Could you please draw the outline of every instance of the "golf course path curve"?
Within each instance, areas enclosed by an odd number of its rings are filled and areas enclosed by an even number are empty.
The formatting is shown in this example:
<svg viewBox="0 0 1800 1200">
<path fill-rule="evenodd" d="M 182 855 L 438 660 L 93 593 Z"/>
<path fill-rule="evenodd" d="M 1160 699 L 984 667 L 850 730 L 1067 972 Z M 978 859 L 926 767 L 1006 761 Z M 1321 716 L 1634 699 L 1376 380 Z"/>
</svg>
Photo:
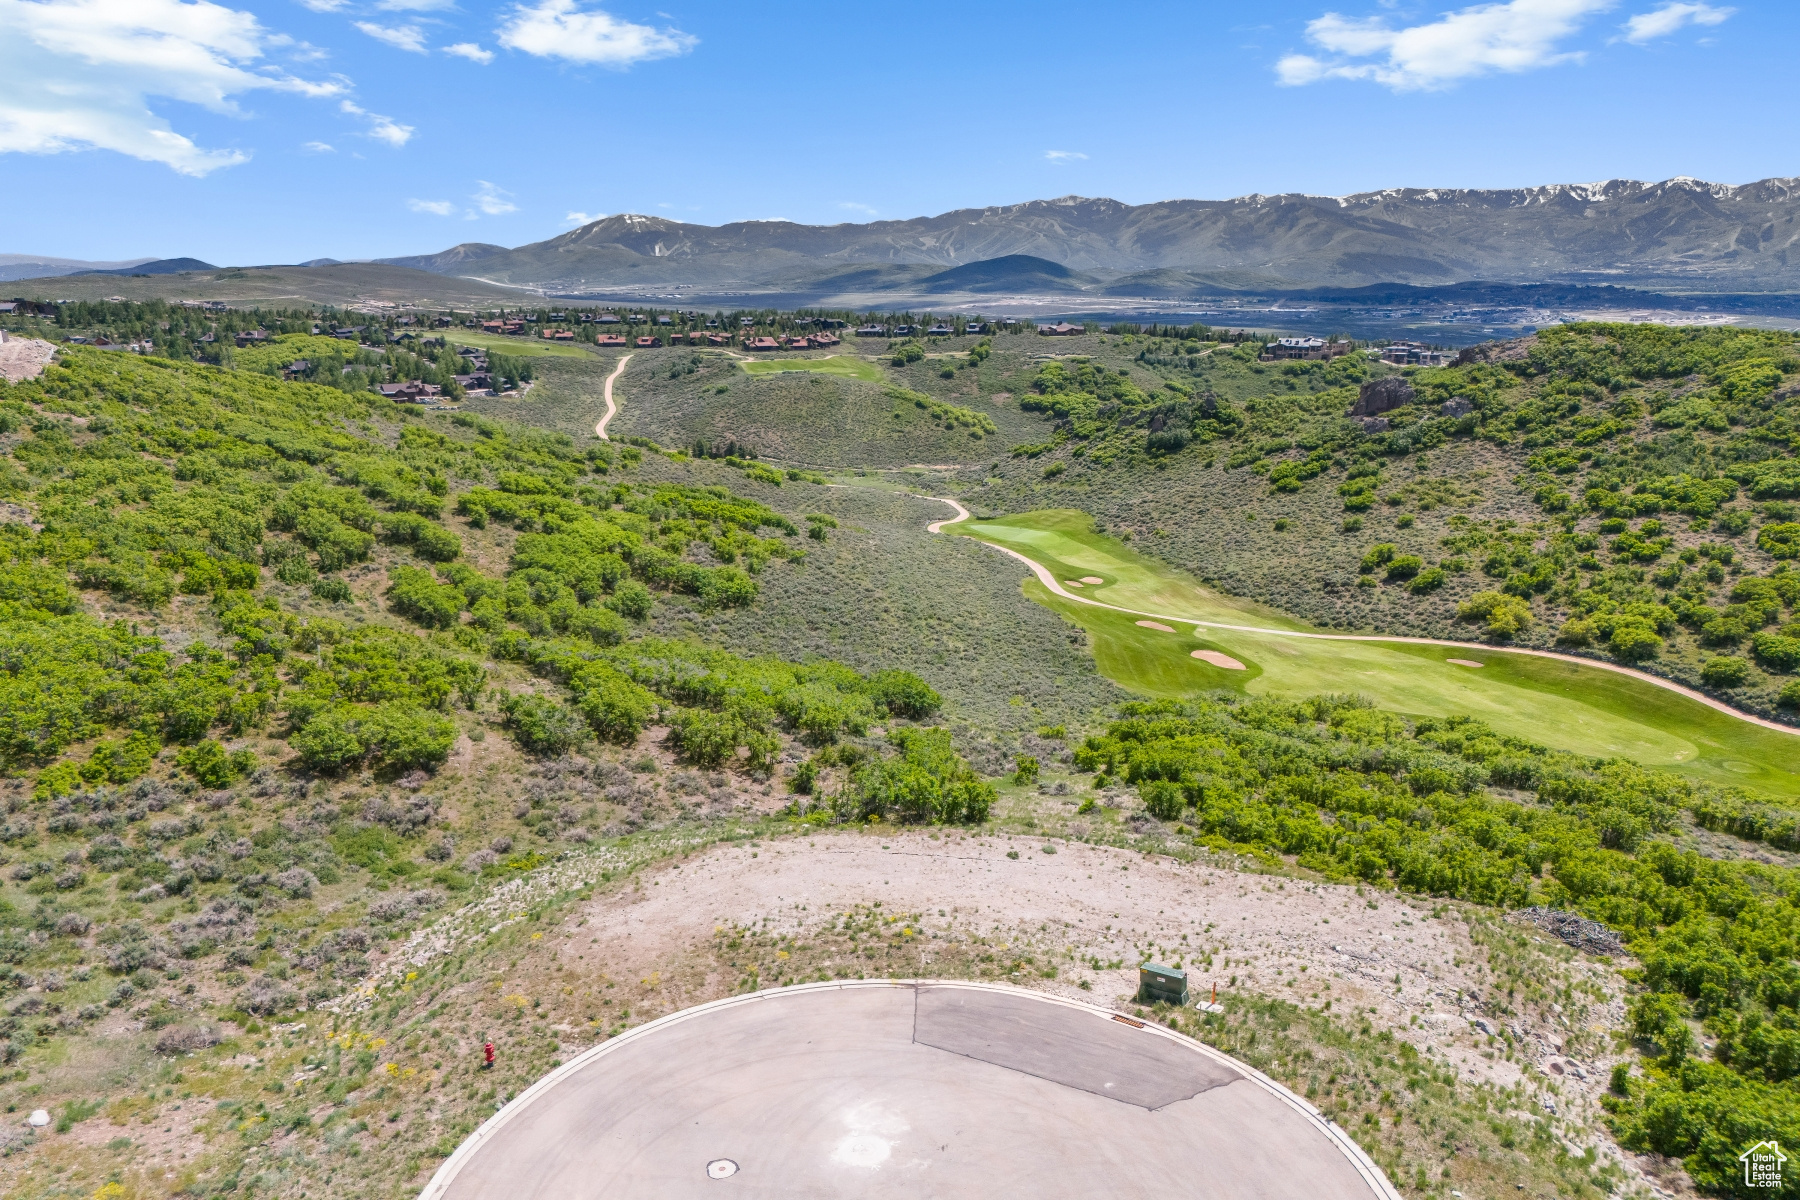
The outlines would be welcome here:
<svg viewBox="0 0 1800 1200">
<path fill-rule="evenodd" d="M 1057 1200 L 1110 1196 L 1254 1196 L 1268 1200 L 1401 1200 L 1399 1193 L 1345 1130 L 1294 1093 L 1226 1054 L 1160 1026 L 1082 1002 L 994 983 L 879 979 L 818 982 L 730 997 L 664 1016 L 585 1051 L 505 1105 L 444 1161 L 419 1200 L 535 1200 L 717 1197 L 806 1198 L 1022 1195 Z"/>
<path fill-rule="evenodd" d="M 1075 602 L 1131 615 L 1199 627 L 1289 638 L 1336 641 L 1417 644 L 1469 649 L 1478 645 L 1482 651 L 1551 659 L 1626 676 L 1684 696 L 1730 716 L 1781 733 L 1800 737 L 1800 729 L 1749 714 L 1703 693 L 1649 673 L 1611 663 L 1552 651 L 1396 635 L 1365 635 L 1304 632 L 1215 622 L 1121 607 L 1079 595 L 1066 589 L 1047 568 L 1014 549 L 981 539 L 975 539 L 1025 564 L 1045 587 L 1059 597 Z M 969 511 L 956 500 L 943 497 L 922 497 L 953 506 L 957 515 L 928 524 L 927 531 L 935 533 L 969 518 Z"/>
<path fill-rule="evenodd" d="M 619 359 L 615 368 L 604 381 L 604 399 L 606 411 L 594 428 L 596 436 L 605 440 L 610 440 L 606 431 L 607 425 L 616 415 L 617 410 L 613 394 L 614 384 L 623 372 L 632 355 L 628 352 Z"/>
</svg>

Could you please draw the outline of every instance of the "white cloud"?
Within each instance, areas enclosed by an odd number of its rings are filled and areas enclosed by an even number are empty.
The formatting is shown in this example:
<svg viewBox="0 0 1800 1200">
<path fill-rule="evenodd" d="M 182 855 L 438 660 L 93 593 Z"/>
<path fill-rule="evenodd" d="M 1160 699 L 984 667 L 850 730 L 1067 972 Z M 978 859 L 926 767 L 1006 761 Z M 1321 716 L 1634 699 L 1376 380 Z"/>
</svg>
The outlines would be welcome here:
<svg viewBox="0 0 1800 1200">
<path fill-rule="evenodd" d="M 313 11 L 325 13 L 338 11 L 344 8 L 349 0 L 298 0 L 303 6 Z"/>
<path fill-rule="evenodd" d="M 259 62 L 268 48 L 283 46 L 287 40 L 263 27 L 254 15 L 201 0 L 0 0 L 0 152 L 48 154 L 90 149 L 114 151 L 197 177 L 247 160 L 248 154 L 236 149 L 205 149 L 171 128 L 167 119 L 151 109 L 153 99 L 175 100 L 225 115 L 242 116 L 236 98 L 261 89 L 323 98 L 344 93 L 346 83 L 302 80 Z"/>
<path fill-rule="evenodd" d="M 623 21 L 602 10 L 582 11 L 573 0 L 539 0 L 535 3 L 517 3 L 496 32 L 500 45 L 539 56 L 624 69 L 637 62 L 683 54 L 697 44 L 698 38 L 672 28 L 661 29 Z"/>
<path fill-rule="evenodd" d="M 482 213 L 492 216 L 508 214 L 517 211 L 517 206 L 510 201 L 511 193 L 506 191 L 487 181 L 479 181 L 479 190 L 472 198 Z"/>
<path fill-rule="evenodd" d="M 408 208 L 413 212 L 447 217 L 453 215 L 456 210 L 456 206 L 453 202 L 446 200 L 431 200 L 409 199 L 407 203 Z"/>
<path fill-rule="evenodd" d="M 1064 164 L 1074 161 L 1085 160 L 1089 157 L 1085 153 L 1061 150 L 1048 150 L 1043 153 L 1045 159 L 1055 164 Z"/>
<path fill-rule="evenodd" d="M 1672 35 L 1688 24 L 1714 26 L 1721 24 L 1734 13 L 1735 9 L 1728 7 L 1716 7 L 1700 2 L 1668 3 L 1651 12 L 1631 16 L 1623 27 L 1625 31 L 1623 39 L 1629 43 L 1641 45 L 1656 39 Z"/>
<path fill-rule="evenodd" d="M 565 221 L 572 224 L 583 225 L 603 219 L 608 214 L 602 213 L 588 213 L 576 211 L 571 211 L 566 214 Z"/>
<path fill-rule="evenodd" d="M 1479 4 L 1446 14 L 1435 22 L 1393 30 L 1380 18 L 1352 18 L 1329 12 L 1308 24 L 1307 39 L 1334 58 L 1291 53 L 1276 64 L 1278 82 L 1294 87 L 1327 79 L 1369 80 L 1399 91 L 1442 89 L 1465 79 L 1497 72 L 1515 73 L 1583 60 L 1582 52 L 1560 50 L 1560 44 L 1578 31 L 1588 17 L 1612 7 L 1614 0 L 1510 0 L 1504 3 Z"/>
<path fill-rule="evenodd" d="M 327 143 L 320 141 L 308 141 L 302 145 L 303 149 L 313 153 L 331 153 L 335 152 L 334 147 Z"/>
<path fill-rule="evenodd" d="M 340 101 L 340 110 L 346 114 L 365 118 L 369 123 L 367 136 L 386 143 L 395 148 L 403 147 L 410 139 L 415 130 L 412 126 L 401 124 L 386 116 L 370 112 L 348 100 Z"/>
<path fill-rule="evenodd" d="M 387 11 L 436 11 L 454 9 L 456 6 L 453 0 L 379 0 L 377 8 Z"/>
<path fill-rule="evenodd" d="M 423 54 L 429 52 L 424 40 L 424 32 L 418 26 L 408 25 L 389 27 L 370 22 L 354 21 L 355 27 L 367 35 L 401 50 Z"/>
<path fill-rule="evenodd" d="M 840 202 L 838 207 L 845 210 L 864 214 L 870 217 L 878 216 L 877 209 L 870 205 L 853 202 Z"/>
<path fill-rule="evenodd" d="M 494 57 L 493 52 L 483 49 L 479 44 L 470 42 L 448 45 L 442 48 L 444 53 L 460 56 L 483 65 L 490 63 Z"/>
</svg>

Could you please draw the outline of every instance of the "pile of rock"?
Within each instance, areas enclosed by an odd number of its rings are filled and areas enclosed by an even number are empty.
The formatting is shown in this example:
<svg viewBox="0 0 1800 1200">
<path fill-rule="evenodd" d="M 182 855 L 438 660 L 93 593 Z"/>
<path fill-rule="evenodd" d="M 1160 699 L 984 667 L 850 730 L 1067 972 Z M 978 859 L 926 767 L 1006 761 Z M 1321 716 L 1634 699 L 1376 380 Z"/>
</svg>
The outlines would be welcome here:
<svg viewBox="0 0 1800 1200">
<path fill-rule="evenodd" d="M 1609 957 L 1624 954 L 1624 947 L 1618 934 L 1602 923 L 1585 918 L 1576 913 L 1539 906 L 1516 911 L 1511 915 L 1511 919 L 1536 926 L 1556 936 L 1572 947 L 1587 953 Z"/>
</svg>

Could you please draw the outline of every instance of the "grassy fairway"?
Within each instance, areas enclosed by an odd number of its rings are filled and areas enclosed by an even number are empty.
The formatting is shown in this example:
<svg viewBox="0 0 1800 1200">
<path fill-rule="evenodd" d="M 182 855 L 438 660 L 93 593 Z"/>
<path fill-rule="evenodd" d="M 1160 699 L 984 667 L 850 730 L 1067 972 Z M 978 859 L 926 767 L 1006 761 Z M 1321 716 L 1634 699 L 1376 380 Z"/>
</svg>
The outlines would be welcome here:
<svg viewBox="0 0 1800 1200">
<path fill-rule="evenodd" d="M 858 379 L 870 382 L 881 382 L 884 377 L 879 367 L 863 358 L 849 355 L 834 355 L 818 359 L 763 359 L 740 362 L 742 369 L 750 375 L 768 375 L 786 372 L 811 372 Z"/>
<path fill-rule="evenodd" d="M 1137 626 L 1138 617 L 1064 600 L 1030 578 L 1025 593 L 1089 631 L 1099 671 L 1124 687 L 1150 696 L 1175 697 L 1222 689 L 1253 695 L 1294 697 L 1326 692 L 1359 692 L 1389 710 L 1415 715 L 1467 714 L 1507 733 L 1560 749 L 1596 756 L 1621 756 L 1717 784 L 1750 786 L 1779 796 L 1800 797 L 1800 738 L 1750 724 L 1653 685 L 1595 668 L 1503 652 L 1481 645 L 1458 647 L 1325 640 L 1184 626 L 1169 634 Z M 1098 601 L 1169 616 L 1304 631 L 1307 626 L 1252 604 L 1219 595 L 1115 540 L 1093 533 L 1085 514 L 1049 511 L 949 528 L 1023 552 L 1067 582 L 1098 576 L 1105 582 L 1082 589 Z M 1246 671 L 1223 670 L 1191 658 L 1194 649 L 1218 649 L 1246 664 Z M 1477 669 L 1448 662 L 1452 657 L 1485 664 Z"/>
<path fill-rule="evenodd" d="M 525 338 L 502 336 L 462 330 L 446 330 L 444 335 L 451 346 L 475 346 L 511 356 L 592 358 L 596 352 L 593 347 L 547 342 L 540 337 Z"/>
</svg>

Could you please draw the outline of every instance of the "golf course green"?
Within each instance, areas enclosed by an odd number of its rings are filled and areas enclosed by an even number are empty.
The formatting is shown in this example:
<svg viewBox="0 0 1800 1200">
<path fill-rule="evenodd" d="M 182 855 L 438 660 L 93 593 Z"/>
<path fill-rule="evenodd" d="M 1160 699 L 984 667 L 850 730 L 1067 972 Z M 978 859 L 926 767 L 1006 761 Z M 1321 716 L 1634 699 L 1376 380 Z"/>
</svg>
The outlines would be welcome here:
<svg viewBox="0 0 1800 1200">
<path fill-rule="evenodd" d="M 1258 696 L 1298 697 L 1327 692 L 1360 692 L 1383 708 L 1410 715 L 1469 715 L 1502 732 L 1566 751 L 1601 757 L 1624 757 L 1714 783 L 1754 788 L 1778 796 L 1800 798 L 1800 736 L 1768 728 L 1647 681 L 1597 666 L 1525 654 L 1482 643 L 1440 645 L 1334 636 L 1252 602 L 1219 594 L 1176 570 L 1094 530 L 1088 513 L 1054 510 L 946 525 L 945 530 L 1005 547 L 1044 567 L 1068 591 L 1094 603 L 1069 600 L 1032 577 L 1024 584 L 1027 594 L 1088 631 L 1099 671 L 1130 691 L 1160 698 L 1223 690 Z M 1192 656 L 1207 650 L 1243 669 L 1216 666 Z M 1182 621 L 1253 627 L 1237 629 L 1175 624 Z"/>
</svg>

